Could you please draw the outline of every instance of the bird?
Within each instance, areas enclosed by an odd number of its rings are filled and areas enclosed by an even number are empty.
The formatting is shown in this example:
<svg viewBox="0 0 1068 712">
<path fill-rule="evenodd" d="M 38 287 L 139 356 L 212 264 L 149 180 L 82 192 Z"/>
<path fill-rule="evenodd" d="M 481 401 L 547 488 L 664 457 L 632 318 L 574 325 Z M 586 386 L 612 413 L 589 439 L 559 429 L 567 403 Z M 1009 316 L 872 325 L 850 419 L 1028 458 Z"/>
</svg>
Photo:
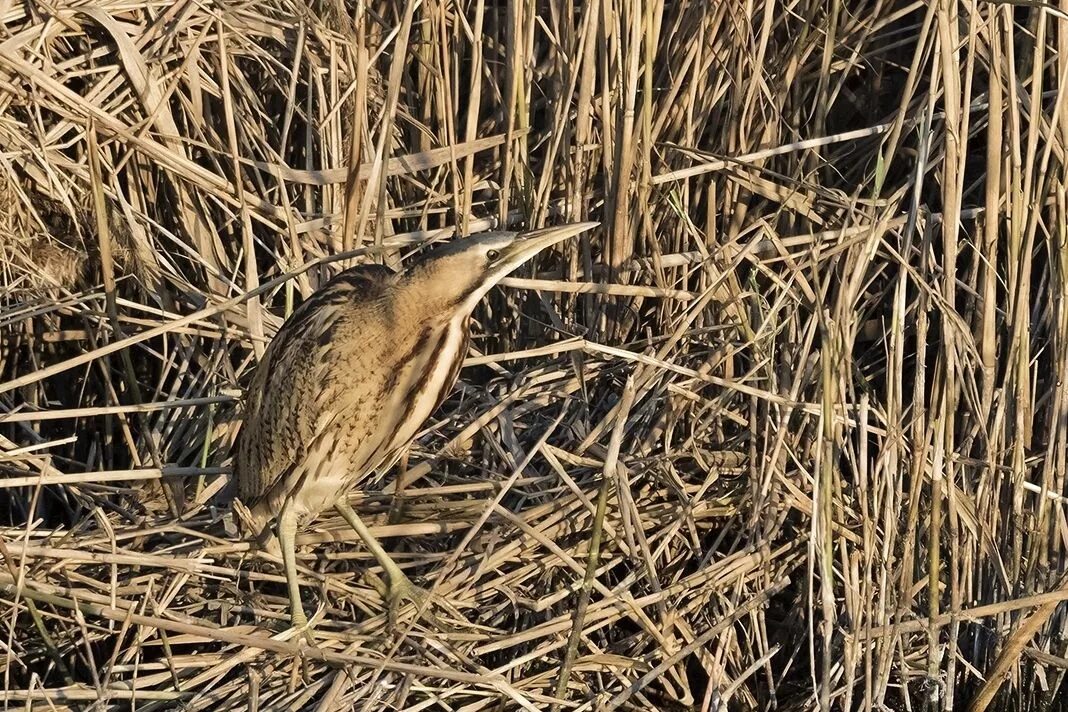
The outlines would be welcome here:
<svg viewBox="0 0 1068 712">
<path fill-rule="evenodd" d="M 262 549 L 281 555 L 288 590 L 291 627 L 307 629 L 295 559 L 295 533 L 325 510 L 335 509 L 355 531 L 387 575 L 387 610 L 393 617 L 401 601 L 411 600 L 424 607 L 425 595 L 394 562 L 347 501 L 347 495 L 372 476 L 387 472 L 426 420 L 453 389 L 468 348 L 472 312 L 483 297 L 507 275 L 545 249 L 597 226 L 596 222 L 581 222 L 523 232 L 497 231 L 456 239 L 422 253 L 398 272 L 378 264 L 359 265 L 341 272 L 294 310 L 269 343 L 255 369 L 246 396 L 245 418 L 237 439 L 234 466 L 236 485 L 235 513 Z"/>
</svg>

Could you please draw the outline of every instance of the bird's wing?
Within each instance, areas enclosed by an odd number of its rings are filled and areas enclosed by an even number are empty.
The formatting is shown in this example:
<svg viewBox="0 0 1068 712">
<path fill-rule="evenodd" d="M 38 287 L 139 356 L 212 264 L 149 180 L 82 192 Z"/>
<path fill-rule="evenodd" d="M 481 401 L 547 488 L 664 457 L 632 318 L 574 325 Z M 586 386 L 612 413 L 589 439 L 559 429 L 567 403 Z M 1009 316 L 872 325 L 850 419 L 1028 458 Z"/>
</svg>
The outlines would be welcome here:
<svg viewBox="0 0 1068 712">
<path fill-rule="evenodd" d="M 287 319 L 270 344 L 257 368 L 248 391 L 245 421 L 239 436 L 235 472 L 238 483 L 238 494 L 244 504 L 250 507 L 276 487 L 284 484 L 288 474 L 303 461 L 308 449 L 331 421 L 329 406 L 321 394 L 333 330 L 346 315 L 350 316 L 353 304 L 371 304 L 383 294 L 388 281 L 395 273 L 382 265 L 362 265 L 345 271 L 311 296 Z"/>
</svg>

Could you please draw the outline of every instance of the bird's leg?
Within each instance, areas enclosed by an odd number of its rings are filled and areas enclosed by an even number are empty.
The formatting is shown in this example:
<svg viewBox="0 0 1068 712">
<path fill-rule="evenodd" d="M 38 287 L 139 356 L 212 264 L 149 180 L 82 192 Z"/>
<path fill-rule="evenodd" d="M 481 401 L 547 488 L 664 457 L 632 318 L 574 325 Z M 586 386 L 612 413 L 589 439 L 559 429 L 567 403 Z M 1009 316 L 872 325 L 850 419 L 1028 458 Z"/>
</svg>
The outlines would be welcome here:
<svg viewBox="0 0 1068 712">
<path fill-rule="evenodd" d="M 356 532 L 387 574 L 389 579 L 387 596 L 390 619 L 395 618 L 397 607 L 402 599 L 412 600 L 422 610 L 427 597 L 423 590 L 414 585 L 374 537 L 366 526 L 347 502 L 340 501 L 335 504 L 335 508 Z"/>
<path fill-rule="evenodd" d="M 276 522 L 277 532 L 282 553 L 283 562 L 287 583 L 290 601 L 291 623 L 293 627 L 302 627 L 307 625 L 307 618 L 302 605 L 298 581 L 295 551 L 296 513 L 291 500 L 287 499 L 284 504 Z"/>
</svg>

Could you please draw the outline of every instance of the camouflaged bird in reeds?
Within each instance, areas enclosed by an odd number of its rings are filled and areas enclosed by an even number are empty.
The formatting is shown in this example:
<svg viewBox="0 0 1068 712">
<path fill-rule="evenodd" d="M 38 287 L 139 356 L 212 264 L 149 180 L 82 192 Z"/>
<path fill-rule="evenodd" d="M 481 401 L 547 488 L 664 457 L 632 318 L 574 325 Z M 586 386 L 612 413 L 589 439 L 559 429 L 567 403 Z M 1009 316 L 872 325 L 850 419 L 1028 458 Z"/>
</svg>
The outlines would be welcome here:
<svg viewBox="0 0 1068 712">
<path fill-rule="evenodd" d="M 400 274 L 380 266 L 357 267 L 343 272 L 299 307 L 283 325 L 258 364 L 249 390 L 245 422 L 239 436 L 235 469 L 238 499 L 234 511 L 263 547 L 281 553 L 291 601 L 291 623 L 304 628 L 308 620 L 303 610 L 295 554 L 295 533 L 317 513 L 332 507 L 349 523 L 388 575 L 389 611 L 394 614 L 399 600 L 427 601 L 427 595 L 412 584 L 347 502 L 348 491 L 366 478 L 389 467 L 453 386 L 467 351 L 470 316 L 476 304 L 499 280 L 543 249 L 593 226 L 585 223 L 519 234 L 491 233 L 452 242 L 413 261 Z"/>
<path fill-rule="evenodd" d="M 341 273 L 296 309 L 270 343 L 249 389 L 245 424 L 239 437 L 236 470 L 239 498 L 250 509 L 257 536 L 270 538 L 265 528 L 288 493 L 307 490 L 305 506 L 297 506 L 301 520 L 329 507 L 360 479 L 389 466 L 420 425 L 409 416 L 424 410 L 427 416 L 444 400 L 456 379 L 467 349 L 468 317 L 456 320 L 443 303 L 434 307 L 433 295 L 411 295 L 403 275 L 379 265 L 364 265 Z M 445 318 L 426 318 L 433 312 Z M 411 312 L 421 310 L 421 319 Z"/>
</svg>

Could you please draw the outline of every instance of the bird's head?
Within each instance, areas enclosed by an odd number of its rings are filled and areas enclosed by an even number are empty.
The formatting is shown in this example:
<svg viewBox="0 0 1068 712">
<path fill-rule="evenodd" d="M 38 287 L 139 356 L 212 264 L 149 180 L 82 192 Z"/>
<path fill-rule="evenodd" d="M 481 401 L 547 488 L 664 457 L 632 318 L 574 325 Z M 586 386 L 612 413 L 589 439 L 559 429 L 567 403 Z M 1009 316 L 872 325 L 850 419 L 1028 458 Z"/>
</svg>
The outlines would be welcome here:
<svg viewBox="0 0 1068 712">
<path fill-rule="evenodd" d="M 524 232 L 490 232 L 452 241 L 425 253 L 407 267 L 402 278 L 421 298 L 470 312 L 481 298 L 495 285 L 521 265 L 546 248 L 595 227 L 597 222 L 582 222 Z"/>
</svg>

